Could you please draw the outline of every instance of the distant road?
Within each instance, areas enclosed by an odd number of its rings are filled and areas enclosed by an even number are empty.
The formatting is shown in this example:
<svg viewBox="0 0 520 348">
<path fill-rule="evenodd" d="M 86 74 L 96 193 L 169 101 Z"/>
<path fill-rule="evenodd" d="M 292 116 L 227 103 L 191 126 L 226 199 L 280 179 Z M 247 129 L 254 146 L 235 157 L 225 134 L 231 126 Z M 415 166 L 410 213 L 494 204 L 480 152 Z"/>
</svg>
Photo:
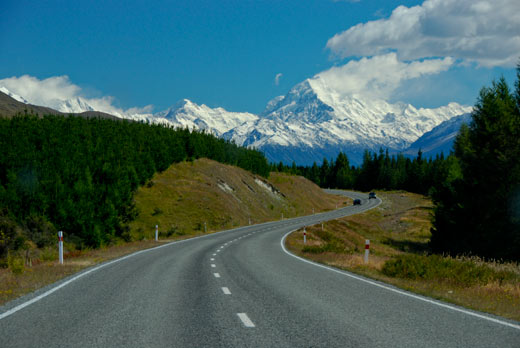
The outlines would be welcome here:
<svg viewBox="0 0 520 348">
<path fill-rule="evenodd" d="M 456 307 L 408 293 L 381 283 L 299 259 L 284 250 L 282 240 L 290 231 L 322 221 L 363 212 L 380 204 L 379 199 L 369 201 L 364 193 L 345 192 L 349 197 L 362 199 L 362 205 L 347 207 L 331 212 L 246 227 L 170 244 L 103 265 L 68 283 L 50 294 L 18 310 L 16 306 L 35 298 L 56 286 L 49 287 L 0 308 L 0 347 L 8 347 L 415 347 L 520 347 L 520 323 Z"/>
</svg>

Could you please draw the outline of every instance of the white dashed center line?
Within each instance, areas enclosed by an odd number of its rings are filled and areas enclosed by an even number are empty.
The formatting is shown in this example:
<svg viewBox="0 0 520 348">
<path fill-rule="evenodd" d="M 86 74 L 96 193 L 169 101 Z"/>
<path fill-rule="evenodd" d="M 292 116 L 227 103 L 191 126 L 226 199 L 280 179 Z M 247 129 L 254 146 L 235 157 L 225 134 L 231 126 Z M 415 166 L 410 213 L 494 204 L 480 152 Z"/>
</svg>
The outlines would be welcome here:
<svg viewBox="0 0 520 348">
<path fill-rule="evenodd" d="M 223 293 L 227 295 L 231 295 L 231 293 L 229 289 L 227 288 L 229 287 L 222 287 L 222 289 Z"/>
<path fill-rule="evenodd" d="M 214 261 L 215 259 L 214 258 L 210 258 L 210 261 Z"/>
<path fill-rule="evenodd" d="M 216 253 L 215 253 L 213 254 L 212 255 L 212 256 L 216 256 Z"/>
<path fill-rule="evenodd" d="M 244 325 L 244 326 L 249 328 L 250 327 L 255 327 L 254 323 L 250 320 L 246 313 L 237 313 L 237 315 L 240 319 Z"/>
<path fill-rule="evenodd" d="M 214 268 L 217 266 L 215 264 L 211 264 L 211 267 Z"/>
<path fill-rule="evenodd" d="M 220 274 L 218 273 L 214 273 L 215 278 L 220 278 Z"/>
</svg>

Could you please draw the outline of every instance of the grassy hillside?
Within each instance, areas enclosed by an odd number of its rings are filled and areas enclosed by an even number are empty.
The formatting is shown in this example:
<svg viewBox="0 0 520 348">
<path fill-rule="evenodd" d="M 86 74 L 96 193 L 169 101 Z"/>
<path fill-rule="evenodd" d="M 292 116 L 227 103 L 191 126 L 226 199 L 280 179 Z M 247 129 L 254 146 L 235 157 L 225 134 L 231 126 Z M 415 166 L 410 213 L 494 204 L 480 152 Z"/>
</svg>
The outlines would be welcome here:
<svg viewBox="0 0 520 348">
<path fill-rule="evenodd" d="M 252 224 L 279 219 L 283 216 L 287 218 L 301 215 L 312 214 L 313 210 L 317 212 L 334 209 L 336 205 L 348 204 L 347 199 L 325 194 L 318 186 L 302 177 L 272 172 L 268 180 L 236 167 L 226 165 L 207 159 L 200 159 L 193 162 L 185 162 L 173 165 L 168 170 L 157 174 L 145 185 L 138 190 L 134 197 L 139 214 L 136 220 L 131 223 L 131 237 L 136 240 L 153 238 L 154 226 L 158 225 L 162 237 L 171 237 L 204 233 L 204 222 L 208 232 L 231 228 L 248 224 L 250 218 Z"/>
<path fill-rule="evenodd" d="M 155 174 L 151 180 L 136 192 L 135 201 L 139 214 L 131 224 L 130 237 L 135 241 L 93 249 L 76 250 L 73 244 L 65 242 L 65 264 L 60 266 L 57 262 L 58 254 L 55 246 L 38 249 L 28 249 L 22 258 L 9 258 L 9 268 L 0 268 L 0 305 L 8 301 L 75 273 L 87 267 L 140 250 L 158 245 L 153 239 L 155 224 L 159 224 L 161 233 L 160 243 L 204 233 L 204 222 L 207 222 L 208 233 L 229 228 L 248 224 L 250 217 L 252 223 L 280 219 L 282 213 L 287 217 L 313 213 L 332 209 L 351 202 L 341 197 L 325 194 L 319 187 L 302 177 L 271 173 L 269 180 L 239 168 L 206 159 L 201 159 L 191 162 L 184 162 L 173 165 L 160 174 Z"/>
<path fill-rule="evenodd" d="M 492 313 L 520 321 L 520 266 L 516 263 L 486 262 L 478 258 L 464 257 L 453 258 L 440 255 L 431 255 L 428 246 L 430 236 L 432 203 L 429 199 L 421 195 L 398 191 L 377 193 L 384 201 L 380 206 L 367 212 L 325 223 L 323 232 L 320 225 L 307 228 L 307 244 L 303 245 L 302 231 L 292 233 L 286 241 L 290 250 L 299 255 L 318 262 L 345 269 L 393 284 L 402 288 L 446 301 L 478 310 Z M 370 239 L 370 255 L 368 264 L 364 264 L 363 256 L 365 239 Z"/>
</svg>

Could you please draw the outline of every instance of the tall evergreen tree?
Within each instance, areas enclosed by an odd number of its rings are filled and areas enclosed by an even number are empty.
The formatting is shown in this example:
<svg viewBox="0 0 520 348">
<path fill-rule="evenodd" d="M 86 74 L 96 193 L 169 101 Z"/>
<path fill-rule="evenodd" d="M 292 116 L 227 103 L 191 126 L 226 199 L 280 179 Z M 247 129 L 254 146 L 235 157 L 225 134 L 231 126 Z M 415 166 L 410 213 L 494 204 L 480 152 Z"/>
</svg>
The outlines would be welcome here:
<svg viewBox="0 0 520 348">
<path fill-rule="evenodd" d="M 455 142 L 455 152 L 462 175 L 452 181 L 447 181 L 433 196 L 436 205 L 431 243 L 435 251 L 455 253 L 472 253 L 488 257 L 520 260 L 520 215 L 519 211 L 520 193 L 520 110 L 519 106 L 520 90 L 518 80 L 516 84 L 516 90 L 513 95 L 503 77 L 488 88 L 483 88 L 473 111 L 471 125 L 462 128 Z M 517 77 L 520 71 L 520 65 L 517 70 Z"/>
</svg>

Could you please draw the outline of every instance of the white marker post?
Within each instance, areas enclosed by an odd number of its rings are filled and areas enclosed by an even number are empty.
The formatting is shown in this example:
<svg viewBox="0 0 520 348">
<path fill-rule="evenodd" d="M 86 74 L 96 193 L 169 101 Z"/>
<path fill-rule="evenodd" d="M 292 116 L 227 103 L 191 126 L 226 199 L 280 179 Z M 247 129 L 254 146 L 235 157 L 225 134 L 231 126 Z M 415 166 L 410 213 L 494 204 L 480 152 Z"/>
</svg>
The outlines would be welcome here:
<svg viewBox="0 0 520 348">
<path fill-rule="evenodd" d="M 282 212 L 281 216 L 281 220 L 285 219 L 284 218 L 284 214 Z"/>
<path fill-rule="evenodd" d="M 59 263 L 62 264 L 64 263 L 63 256 L 63 233 L 64 232 L 60 231 L 58 233 L 58 238 L 59 244 L 58 242 L 59 248 Z"/>
<path fill-rule="evenodd" d="M 365 245 L 365 249 L 364 262 L 366 264 L 368 264 L 369 253 L 370 241 L 371 240 L 366 239 Z"/>
<path fill-rule="evenodd" d="M 303 235 L 304 244 L 306 244 L 306 229 L 304 226 Z"/>
<path fill-rule="evenodd" d="M 251 218 L 249 218 L 249 225 L 251 225 Z"/>
<path fill-rule="evenodd" d="M 204 232 L 207 233 L 207 224 L 208 223 L 204 222 Z"/>
<path fill-rule="evenodd" d="M 322 221 L 321 226 L 322 232 L 324 229 L 324 225 Z"/>
<path fill-rule="evenodd" d="M 158 241 L 158 225 L 155 225 L 155 241 Z"/>
</svg>

